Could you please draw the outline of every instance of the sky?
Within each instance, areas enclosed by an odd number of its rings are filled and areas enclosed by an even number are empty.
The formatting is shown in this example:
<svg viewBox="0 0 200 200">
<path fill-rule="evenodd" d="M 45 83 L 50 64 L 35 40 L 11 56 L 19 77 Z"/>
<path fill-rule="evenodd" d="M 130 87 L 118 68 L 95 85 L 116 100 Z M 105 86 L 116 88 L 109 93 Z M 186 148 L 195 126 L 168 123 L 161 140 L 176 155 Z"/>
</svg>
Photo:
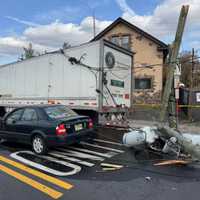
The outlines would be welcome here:
<svg viewBox="0 0 200 200">
<path fill-rule="evenodd" d="M 181 51 L 188 51 L 195 47 L 195 51 L 200 51 L 200 0 L 113 0 L 29 0 L 6 0 L 1 3 L 0 12 L 0 65 L 17 60 L 23 52 L 23 47 L 27 47 L 30 42 L 33 44 L 33 48 L 39 53 L 55 50 L 61 48 L 63 43 L 67 42 L 72 45 L 75 45 L 89 41 L 93 37 L 92 18 L 93 13 L 95 13 L 96 23 L 96 32 L 99 33 L 116 19 L 121 17 L 153 35 L 167 44 L 171 43 L 174 39 L 180 11 L 182 5 L 186 4 L 190 5 L 190 8 L 183 40 L 181 47 Z"/>
</svg>

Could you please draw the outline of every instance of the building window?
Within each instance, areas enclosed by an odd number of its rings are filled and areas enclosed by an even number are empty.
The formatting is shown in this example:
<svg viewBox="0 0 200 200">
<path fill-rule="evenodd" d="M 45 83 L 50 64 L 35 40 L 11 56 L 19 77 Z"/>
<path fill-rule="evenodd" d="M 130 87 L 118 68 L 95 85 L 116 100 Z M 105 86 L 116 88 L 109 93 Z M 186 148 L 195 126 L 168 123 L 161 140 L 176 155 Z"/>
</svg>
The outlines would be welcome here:
<svg viewBox="0 0 200 200">
<path fill-rule="evenodd" d="M 121 46 L 126 49 L 130 49 L 130 36 L 122 36 L 121 39 Z"/>
<path fill-rule="evenodd" d="M 21 120 L 24 121 L 36 121 L 37 119 L 37 114 L 35 110 L 33 109 L 26 108 L 22 116 Z"/>
<path fill-rule="evenodd" d="M 120 37 L 118 36 L 112 36 L 111 41 L 113 43 L 120 46 Z"/>
<path fill-rule="evenodd" d="M 136 78 L 135 81 L 135 89 L 152 89 L 152 79 L 150 78 Z"/>
<path fill-rule="evenodd" d="M 130 36 L 129 35 L 125 35 L 123 36 L 112 36 L 111 38 L 111 42 L 124 48 L 129 50 L 130 48 Z"/>
</svg>

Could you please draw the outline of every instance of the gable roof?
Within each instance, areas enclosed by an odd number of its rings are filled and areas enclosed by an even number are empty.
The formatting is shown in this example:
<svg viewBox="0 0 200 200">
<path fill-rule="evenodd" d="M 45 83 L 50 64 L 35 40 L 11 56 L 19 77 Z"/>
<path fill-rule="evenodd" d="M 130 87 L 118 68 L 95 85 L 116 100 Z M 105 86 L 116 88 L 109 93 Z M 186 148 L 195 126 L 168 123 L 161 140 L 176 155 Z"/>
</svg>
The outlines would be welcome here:
<svg viewBox="0 0 200 200">
<path fill-rule="evenodd" d="M 110 25 L 97 35 L 91 40 L 91 42 L 94 41 L 101 39 L 103 36 L 117 25 L 120 23 L 121 23 L 133 30 L 139 33 L 145 37 L 149 39 L 157 44 L 162 48 L 167 49 L 168 47 L 168 45 L 158 39 L 146 32 L 136 26 L 125 20 L 120 17 L 117 19 Z"/>
</svg>

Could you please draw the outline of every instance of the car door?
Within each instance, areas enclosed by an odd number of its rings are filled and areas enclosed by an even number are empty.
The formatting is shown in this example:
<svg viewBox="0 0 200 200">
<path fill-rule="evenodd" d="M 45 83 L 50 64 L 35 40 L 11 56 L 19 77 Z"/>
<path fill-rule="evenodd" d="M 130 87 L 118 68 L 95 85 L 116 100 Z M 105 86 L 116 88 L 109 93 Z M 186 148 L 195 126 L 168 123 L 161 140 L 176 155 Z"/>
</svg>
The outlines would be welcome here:
<svg viewBox="0 0 200 200">
<path fill-rule="evenodd" d="M 3 119 L 0 132 L 1 138 L 7 139 L 10 140 L 15 140 L 17 136 L 17 133 L 16 126 L 20 119 L 24 110 L 25 109 L 18 109 L 14 111 L 7 115 L 8 116 L 4 119 Z"/>
<path fill-rule="evenodd" d="M 28 143 L 30 142 L 31 135 L 32 131 L 36 129 L 38 126 L 38 117 L 37 110 L 34 108 L 25 108 L 20 120 L 16 123 L 16 131 L 18 135 L 18 139 L 19 137 L 23 142 Z"/>
</svg>

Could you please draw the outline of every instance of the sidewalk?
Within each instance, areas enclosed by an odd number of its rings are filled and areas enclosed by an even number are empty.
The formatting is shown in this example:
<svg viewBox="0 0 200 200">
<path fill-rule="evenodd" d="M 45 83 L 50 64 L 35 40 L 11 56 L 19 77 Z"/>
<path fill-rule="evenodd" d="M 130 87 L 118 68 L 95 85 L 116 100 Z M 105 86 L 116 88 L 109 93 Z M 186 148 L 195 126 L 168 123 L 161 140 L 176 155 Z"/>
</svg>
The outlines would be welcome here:
<svg viewBox="0 0 200 200">
<path fill-rule="evenodd" d="M 179 123 L 178 128 L 181 132 L 186 133 L 193 133 L 200 134 L 200 122 L 190 123 L 188 122 L 184 122 L 184 121 Z M 145 126 L 154 126 L 158 124 L 160 122 L 156 121 L 152 121 L 138 120 L 129 120 L 129 123 L 131 127 L 139 128 Z"/>
</svg>

